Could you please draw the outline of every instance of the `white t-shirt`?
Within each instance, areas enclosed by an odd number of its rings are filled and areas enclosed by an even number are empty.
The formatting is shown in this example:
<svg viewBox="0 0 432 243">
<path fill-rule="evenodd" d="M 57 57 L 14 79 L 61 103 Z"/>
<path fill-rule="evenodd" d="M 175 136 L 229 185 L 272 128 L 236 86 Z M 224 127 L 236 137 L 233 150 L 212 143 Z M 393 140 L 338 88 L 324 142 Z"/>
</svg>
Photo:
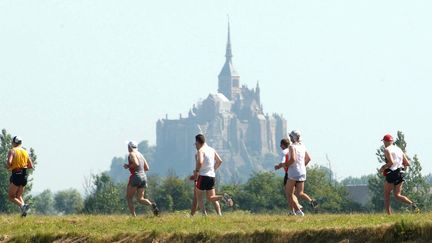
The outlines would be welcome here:
<svg viewBox="0 0 432 243">
<path fill-rule="evenodd" d="M 403 152 L 398 146 L 394 145 L 389 145 L 391 146 L 387 147 L 388 151 L 389 151 L 391 156 L 393 160 L 393 165 L 389 169 L 393 171 L 403 167 L 403 158 L 404 154 Z"/>
<path fill-rule="evenodd" d="M 290 160 L 289 149 L 289 148 L 287 148 L 283 150 L 282 153 L 282 158 L 281 163 L 285 163 L 288 162 L 289 158 Z M 288 170 L 288 168 L 284 166 L 285 167 L 283 167 L 286 173 Z"/>
<path fill-rule="evenodd" d="M 288 178 L 297 180 L 297 178 L 301 178 L 301 180 L 306 179 L 306 167 L 305 162 L 306 148 L 304 144 L 298 143 L 300 144 L 296 144 L 290 145 L 294 148 L 294 152 L 296 155 L 296 159 L 289 167 L 288 174 Z"/>
<path fill-rule="evenodd" d="M 216 176 L 214 167 L 215 165 L 215 157 L 216 151 L 211 147 L 206 144 L 205 143 L 201 149 L 200 149 L 203 153 L 204 159 L 203 163 L 199 172 L 200 175 L 203 176 L 215 177 Z"/>
</svg>

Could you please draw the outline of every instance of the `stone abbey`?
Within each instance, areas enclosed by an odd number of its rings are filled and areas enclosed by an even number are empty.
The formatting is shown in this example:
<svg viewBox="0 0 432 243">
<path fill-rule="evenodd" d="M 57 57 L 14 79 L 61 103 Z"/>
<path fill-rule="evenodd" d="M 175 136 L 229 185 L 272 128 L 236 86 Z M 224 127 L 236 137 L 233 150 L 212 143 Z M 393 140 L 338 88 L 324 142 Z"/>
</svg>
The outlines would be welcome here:
<svg viewBox="0 0 432 243">
<path fill-rule="evenodd" d="M 261 103 L 259 82 L 252 90 L 240 83 L 240 75 L 233 66 L 229 24 L 228 27 L 228 37 L 225 56 L 226 60 L 218 76 L 218 93 L 209 94 L 207 98 L 192 107 L 189 112 L 187 117 L 181 117 L 177 119 L 161 119 L 157 121 L 156 156 L 157 163 L 152 166 L 155 171 L 164 174 L 171 170 L 181 177 L 191 174 L 195 163 L 194 155 L 196 151 L 193 145 L 196 134 L 201 133 L 206 136 L 207 143 L 218 151 L 224 162 L 219 171 L 218 176 L 221 182 L 242 182 L 249 177 L 251 172 L 269 168 L 262 163 L 263 158 L 269 155 L 276 155 L 280 152 L 279 143 L 280 139 L 286 137 L 287 125 L 285 118 L 278 114 L 265 114 Z M 277 162 L 272 160 L 272 165 Z"/>
</svg>

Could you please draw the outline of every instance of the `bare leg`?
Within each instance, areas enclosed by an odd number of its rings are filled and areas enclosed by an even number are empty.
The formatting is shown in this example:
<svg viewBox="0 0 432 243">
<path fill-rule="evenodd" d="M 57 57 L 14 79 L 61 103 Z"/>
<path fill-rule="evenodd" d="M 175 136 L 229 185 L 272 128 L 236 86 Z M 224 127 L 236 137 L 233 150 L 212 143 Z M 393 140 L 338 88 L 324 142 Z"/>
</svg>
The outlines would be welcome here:
<svg viewBox="0 0 432 243">
<path fill-rule="evenodd" d="M 13 203 L 21 207 L 24 205 L 24 204 L 21 197 L 22 195 L 22 191 L 23 191 L 22 187 L 19 187 L 15 185 L 12 183 L 10 183 L 8 191 L 8 199 Z"/>
<path fill-rule="evenodd" d="M 24 202 L 23 195 L 24 191 L 24 187 L 20 186 L 19 186 L 15 197 L 21 202 L 21 206 L 22 205 L 26 204 Z"/>
<path fill-rule="evenodd" d="M 140 204 L 149 205 L 149 206 L 152 205 L 151 201 L 145 198 L 144 197 L 145 193 L 145 189 L 143 188 L 139 188 L 137 189 L 137 193 L 136 197 L 138 201 Z"/>
<path fill-rule="evenodd" d="M 287 201 L 289 210 L 295 211 L 294 206 L 291 204 L 290 203 L 289 197 L 288 186 L 287 188 L 288 183 L 286 183 L 285 187 L 284 187 L 286 199 Z M 293 195 L 293 200 L 296 205 L 297 203 L 298 208 L 302 208 L 301 207 L 296 196 L 293 193 L 292 197 Z"/>
<path fill-rule="evenodd" d="M 127 191 L 126 196 L 128 207 L 133 217 L 135 217 L 136 216 L 135 209 L 133 202 L 133 197 L 135 194 L 137 190 L 137 188 L 133 187 L 130 185 L 127 186 Z"/>
<path fill-rule="evenodd" d="M 196 196 L 199 207 L 201 210 L 203 214 L 203 215 L 207 215 L 207 213 L 204 206 L 203 195 L 203 191 L 202 191 L 197 188 L 195 188 Z"/>
<path fill-rule="evenodd" d="M 299 208 L 301 209 L 302 207 L 299 202 L 297 197 L 294 193 L 293 195 L 293 198 L 294 202 L 298 207 Z"/>
<path fill-rule="evenodd" d="M 221 208 L 219 202 L 219 200 L 223 197 L 221 196 L 216 195 L 215 189 L 213 189 L 211 190 L 206 191 L 207 199 L 213 203 L 216 211 L 218 215 L 222 215 L 221 212 Z"/>
<path fill-rule="evenodd" d="M 192 205 L 190 214 L 191 216 L 195 215 L 195 214 L 197 210 L 198 204 L 197 199 L 196 190 L 194 190 L 194 193 Z"/>
<path fill-rule="evenodd" d="M 408 198 L 405 196 L 401 195 L 402 188 L 403 184 L 403 182 L 401 182 L 401 183 L 395 186 L 394 191 L 394 195 L 396 199 L 407 204 L 412 204 L 412 201 Z"/>
<path fill-rule="evenodd" d="M 220 201 L 223 197 L 222 195 L 216 195 L 215 189 L 213 189 L 206 192 L 210 192 L 212 193 L 207 193 L 207 198 L 209 201 L 216 202 Z"/>
<path fill-rule="evenodd" d="M 16 197 L 17 198 L 19 199 L 22 205 L 26 204 L 24 202 L 23 195 L 24 191 L 24 187 L 23 186 L 19 186 L 18 189 Z"/>
<path fill-rule="evenodd" d="M 296 186 L 296 181 L 292 180 L 288 180 L 286 184 L 286 194 L 288 198 L 289 202 L 289 206 L 290 204 L 295 211 L 301 210 L 300 209 L 297 203 L 295 203 L 294 198 L 294 190 Z"/>
<path fill-rule="evenodd" d="M 304 182 L 296 182 L 295 188 L 297 195 L 301 198 L 310 202 L 313 200 L 305 193 L 304 192 Z"/>
<path fill-rule="evenodd" d="M 392 214 L 392 212 L 390 204 L 390 194 L 393 189 L 394 185 L 385 181 L 384 184 L 384 204 L 386 212 L 388 215 Z"/>
</svg>

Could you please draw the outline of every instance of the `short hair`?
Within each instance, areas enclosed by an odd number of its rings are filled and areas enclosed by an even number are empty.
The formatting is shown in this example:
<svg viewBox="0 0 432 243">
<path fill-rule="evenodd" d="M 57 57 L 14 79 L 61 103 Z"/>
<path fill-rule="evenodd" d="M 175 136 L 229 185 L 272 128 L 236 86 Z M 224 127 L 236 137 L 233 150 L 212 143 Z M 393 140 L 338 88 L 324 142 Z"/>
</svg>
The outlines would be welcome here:
<svg viewBox="0 0 432 243">
<path fill-rule="evenodd" d="M 281 139 L 280 144 L 283 145 L 288 148 L 290 144 L 290 140 L 286 138 L 282 138 L 284 139 Z"/>
<path fill-rule="evenodd" d="M 204 144 L 205 142 L 205 138 L 203 134 L 199 134 L 195 136 L 195 141 L 201 144 Z"/>
</svg>

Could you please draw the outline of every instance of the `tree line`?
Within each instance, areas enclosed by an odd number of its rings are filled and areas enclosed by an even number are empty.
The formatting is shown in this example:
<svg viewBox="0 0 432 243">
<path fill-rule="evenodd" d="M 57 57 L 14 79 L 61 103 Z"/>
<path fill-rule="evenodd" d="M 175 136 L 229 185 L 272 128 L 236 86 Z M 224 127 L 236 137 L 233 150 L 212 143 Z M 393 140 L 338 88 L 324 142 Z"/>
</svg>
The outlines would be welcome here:
<svg viewBox="0 0 432 243">
<path fill-rule="evenodd" d="M 85 186 L 85 192 L 82 196 L 75 188 L 52 193 L 49 189 L 31 198 L 28 189 L 26 196 L 32 203 L 34 211 L 39 214 L 75 214 L 79 213 L 92 214 L 127 214 L 128 212 L 125 196 L 126 192 L 127 172 L 119 169 L 126 158 L 113 158 L 110 171 L 94 175 L 89 178 Z M 374 174 L 360 177 L 349 177 L 339 182 L 332 179 L 332 172 L 329 168 L 315 165 L 308 168 L 308 179 L 305 185 L 305 192 L 317 199 L 319 203 L 319 209 L 315 212 L 307 203 L 303 203 L 306 210 L 310 212 L 329 213 L 375 212 L 383 212 L 383 186 L 384 178 L 378 171 Z M 281 172 L 254 172 L 245 183 L 217 185 L 217 191 L 231 194 L 235 202 L 235 207 L 224 210 L 242 210 L 257 213 L 279 213 L 288 212 L 283 186 L 283 178 Z M 180 178 L 172 171 L 168 176 L 162 177 L 155 175 L 148 175 L 148 186 L 146 193 L 149 198 L 157 202 L 160 209 L 164 212 L 186 211 L 190 209 L 192 203 L 194 183 L 186 178 Z M 414 200 L 423 211 L 431 210 L 432 206 L 430 175 L 424 177 L 418 156 L 414 155 L 411 160 L 411 166 L 406 176 L 406 181 L 404 185 L 404 193 Z M 0 212 L 7 213 L 14 212 L 15 208 L 7 200 L 8 173 L 2 162 L 0 169 Z M 346 186 L 351 184 L 362 185 L 367 185 L 369 189 L 370 201 L 365 205 L 361 205 L 351 200 Z M 4 162 L 10 143 L 10 135 L 3 129 L 1 139 L 0 160 Z M 141 142 L 139 148 L 147 158 L 153 155 L 147 142 Z M 399 132 L 395 143 L 405 151 L 406 144 L 403 132 Z M 384 161 L 383 146 L 377 149 L 377 160 L 380 164 Z M 393 208 L 400 211 L 408 210 L 400 203 L 394 203 Z M 136 204 L 138 212 L 147 212 L 149 208 Z M 36 162 L 36 156 L 32 150 L 31 154 Z M 207 205 L 208 209 L 212 210 L 211 206 Z"/>
</svg>

